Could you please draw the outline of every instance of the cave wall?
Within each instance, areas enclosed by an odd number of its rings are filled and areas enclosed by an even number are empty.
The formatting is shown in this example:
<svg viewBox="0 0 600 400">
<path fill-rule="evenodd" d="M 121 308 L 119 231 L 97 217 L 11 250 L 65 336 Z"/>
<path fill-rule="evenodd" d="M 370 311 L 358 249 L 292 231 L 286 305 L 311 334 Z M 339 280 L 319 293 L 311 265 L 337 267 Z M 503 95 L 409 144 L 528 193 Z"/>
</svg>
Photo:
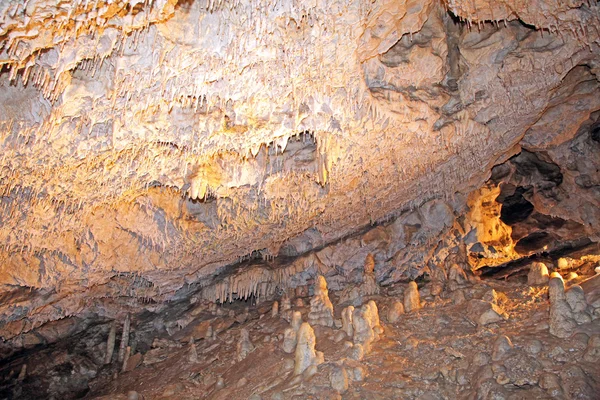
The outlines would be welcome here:
<svg viewBox="0 0 600 400">
<path fill-rule="evenodd" d="M 55 4 L 51 1 L 8 2 L 0 4 L 0 205 L 0 334 L 6 354 L 55 340 L 32 332 L 64 322 L 64 336 L 83 330 L 89 320 L 118 317 L 126 311 L 160 310 L 164 302 L 173 301 L 204 285 L 207 298 L 219 299 L 216 283 L 237 272 L 238 261 L 286 256 L 299 257 L 280 281 L 303 282 L 319 270 L 339 286 L 356 278 L 356 269 L 369 251 L 375 255 L 378 281 L 385 284 L 430 273 L 453 253 L 475 268 L 499 264 L 570 241 L 598 239 L 598 44 L 598 3 L 545 1 L 529 8 L 517 2 L 353 1 L 293 3 L 117 2 Z M 533 209 L 527 216 L 510 213 L 510 204 Z M 241 269 L 240 273 L 260 277 L 264 273 Z"/>
</svg>

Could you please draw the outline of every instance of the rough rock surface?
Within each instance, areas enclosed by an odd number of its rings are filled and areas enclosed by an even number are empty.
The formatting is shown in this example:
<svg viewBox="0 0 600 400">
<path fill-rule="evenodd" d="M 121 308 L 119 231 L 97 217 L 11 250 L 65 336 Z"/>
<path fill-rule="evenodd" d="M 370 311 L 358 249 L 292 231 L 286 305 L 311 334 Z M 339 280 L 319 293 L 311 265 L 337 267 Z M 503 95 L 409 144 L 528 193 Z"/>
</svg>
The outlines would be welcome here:
<svg viewBox="0 0 600 400">
<path fill-rule="evenodd" d="M 0 225 L 0 284 L 12 308 L 2 307 L 2 320 L 23 325 L 8 327 L 2 337 L 8 340 L 48 322 L 95 312 L 119 319 L 123 300 L 162 302 L 175 300 L 189 283 L 206 285 L 223 269 L 245 258 L 299 255 L 343 238 L 374 221 L 386 221 L 433 199 L 450 199 L 460 190 L 464 196 L 487 180 L 491 167 L 522 151 L 506 170 L 496 170 L 491 177 L 506 181 L 502 188 L 492 182 L 478 196 L 500 197 L 508 212 L 520 203 L 534 206 L 531 214 L 487 221 L 485 207 L 472 206 L 473 227 L 478 227 L 471 261 L 481 267 L 491 258 L 500 263 L 557 243 L 564 238 L 598 237 L 598 160 L 593 156 L 598 140 L 598 3 L 543 0 L 533 5 L 500 1 L 405 2 L 344 0 L 310 3 L 163 1 L 73 2 L 13 0 L 0 5 L 0 183 L 2 218 Z M 452 206 L 436 200 L 408 219 L 413 228 L 394 232 L 393 269 L 380 251 L 374 252 L 377 280 L 391 282 L 416 273 L 412 266 L 423 266 L 423 253 L 403 251 L 414 238 L 420 246 L 453 225 Z M 546 179 L 543 185 L 532 185 L 520 173 L 525 167 Z M 373 237 L 367 237 L 348 265 L 364 260 Z M 221 299 L 236 289 L 217 292 Z M 582 196 L 567 196 L 573 190 L 581 191 Z M 576 145 L 565 144 L 578 136 Z"/>
<path fill-rule="evenodd" d="M 582 1 L 344 0 L 317 2 L 138 0 L 93 1 L 9 0 L 0 2 L 0 396 L 28 398 L 44 392 L 55 398 L 81 397 L 91 384 L 139 363 L 124 375 L 179 357 L 191 337 L 200 342 L 197 369 L 217 369 L 219 374 L 193 375 L 191 384 L 223 391 L 249 387 L 247 379 L 224 380 L 208 354 L 235 351 L 237 338 L 220 339 L 236 325 L 288 324 L 256 309 L 284 292 L 296 292 L 295 309 L 306 316 L 309 286 L 320 275 L 327 279 L 333 302 L 351 302 L 358 309 L 367 301 L 389 292 L 382 305 L 403 297 L 405 282 L 418 281 L 424 306 L 418 313 L 394 314 L 396 328 L 429 315 L 430 307 L 447 302 L 464 311 L 464 322 L 486 332 L 518 325 L 513 306 L 483 295 L 478 279 L 514 278 L 523 284 L 528 266 L 540 261 L 564 277 L 562 295 L 550 284 L 550 319 L 539 323 L 561 337 L 547 339 L 539 353 L 544 362 L 566 365 L 560 371 L 516 353 L 498 365 L 475 372 L 463 364 L 441 371 L 420 371 L 415 380 L 455 382 L 464 388 L 478 386 L 477 398 L 506 398 L 512 387 L 530 386 L 532 396 L 594 397 L 585 362 L 596 359 L 593 345 L 584 357 L 559 340 L 585 334 L 592 337 L 600 314 L 600 289 L 590 278 L 600 259 L 600 4 Z M 394 382 L 404 397 L 454 397 L 451 392 L 422 393 L 419 383 Z M 328 338 L 340 311 L 321 301 L 320 327 Z M 371 365 L 344 365 L 349 380 L 365 381 L 368 398 Z M 529 288 L 526 307 L 536 308 L 547 293 L 544 285 Z M 186 384 L 170 382 L 159 395 L 169 398 L 185 397 Z M 279 352 L 285 335 L 283 329 L 258 335 Z M 404 353 L 430 344 L 398 335 Z M 282 319 L 292 319 L 290 298 L 280 300 Z M 435 329 L 456 323 L 439 314 Z M 302 379 L 310 378 L 320 380 L 314 364 Z M 244 307 L 226 310 L 224 303 L 243 302 Z M 132 334 L 117 334 L 127 319 Z M 281 397 L 301 389 L 277 388 Z M 248 359 L 231 368 L 244 369 Z"/>
</svg>

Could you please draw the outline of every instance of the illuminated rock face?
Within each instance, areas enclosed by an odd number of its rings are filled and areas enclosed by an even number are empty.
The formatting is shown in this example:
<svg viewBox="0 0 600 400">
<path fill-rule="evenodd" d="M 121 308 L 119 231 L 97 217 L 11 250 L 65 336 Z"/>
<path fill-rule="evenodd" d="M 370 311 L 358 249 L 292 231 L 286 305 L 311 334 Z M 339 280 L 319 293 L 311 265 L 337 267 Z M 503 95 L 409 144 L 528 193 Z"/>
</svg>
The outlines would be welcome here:
<svg viewBox="0 0 600 400">
<path fill-rule="evenodd" d="M 0 5 L 0 207 L 0 276 L 2 336 L 9 339 L 64 316 L 115 315 L 117 308 L 136 311 L 149 301 L 161 303 L 184 294 L 188 284 L 208 285 L 207 296 L 225 301 L 244 287 L 247 295 L 265 295 L 274 289 L 261 274 L 281 282 L 301 271 L 282 276 L 270 271 L 227 276 L 227 285 L 210 286 L 230 265 L 247 258 L 278 256 L 284 250 L 296 256 L 337 240 L 371 223 L 388 219 L 437 197 L 451 198 L 457 192 L 467 194 L 488 179 L 491 168 L 526 148 L 543 152 L 569 170 L 564 182 L 586 191 L 591 203 L 576 222 L 582 236 L 598 237 L 595 161 L 583 162 L 563 147 L 584 128 L 598 135 L 599 5 L 580 1 L 542 1 L 528 8 L 515 1 L 435 1 L 237 2 L 177 2 L 173 0 L 63 3 L 6 1 Z M 498 234 L 474 240 L 487 246 L 500 238 L 507 247 L 498 263 L 530 251 L 537 237 L 527 238 L 497 221 Z M 528 194 L 543 215 L 569 215 L 578 201 L 564 201 L 541 187 Z M 376 270 L 377 279 L 388 283 L 413 274 L 419 263 L 397 248 L 392 263 Z M 428 233 L 441 232 L 454 222 L 453 211 L 438 201 L 421 213 Z M 481 191 L 516 196 L 492 184 Z M 315 256 L 299 268 L 320 268 Z M 77 332 L 77 323 L 64 331 Z M 473 226 L 489 223 L 474 219 Z"/>
</svg>

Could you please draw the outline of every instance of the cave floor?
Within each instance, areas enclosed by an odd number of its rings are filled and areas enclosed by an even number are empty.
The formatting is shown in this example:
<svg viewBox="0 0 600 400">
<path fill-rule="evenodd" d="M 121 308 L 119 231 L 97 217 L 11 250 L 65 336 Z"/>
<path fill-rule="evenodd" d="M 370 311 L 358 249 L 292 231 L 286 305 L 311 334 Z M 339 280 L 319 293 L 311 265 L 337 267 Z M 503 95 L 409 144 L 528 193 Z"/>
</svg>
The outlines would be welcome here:
<svg viewBox="0 0 600 400">
<path fill-rule="evenodd" d="M 86 398 L 107 399 L 307 399 L 569 399 L 599 399 L 600 388 L 599 350 L 592 348 L 600 331 L 599 318 L 580 326 L 570 339 L 561 339 L 549 334 L 548 287 L 531 287 L 516 278 L 511 281 L 482 281 L 474 280 L 451 292 L 447 290 L 435 298 L 430 295 L 427 284 L 421 288 L 423 308 L 403 315 L 394 323 L 386 322 L 387 309 L 394 300 L 398 300 L 405 284 L 385 288 L 385 294 L 368 297 L 377 303 L 384 333 L 363 360 L 353 360 L 340 329 L 315 326 L 316 349 L 323 352 L 325 361 L 312 376 L 293 377 L 294 354 L 287 354 L 282 349 L 283 332 L 289 325 L 281 311 L 276 317 L 271 315 L 271 300 L 252 306 L 247 302 L 239 301 L 203 311 L 181 330 L 154 342 L 153 349 L 144 355 L 144 361 L 131 371 L 113 375 L 105 371 L 94 383 Z M 481 325 L 477 315 L 480 304 L 492 302 L 504 310 L 508 319 Z M 248 330 L 255 349 L 241 361 L 236 360 L 236 348 L 242 327 Z M 342 393 L 333 389 L 330 377 L 333 370 L 343 368 L 348 376 L 348 389 Z M 206 335 L 209 323 L 216 334 L 196 341 L 197 362 L 190 362 L 190 336 L 201 338 Z M 292 310 L 300 311 L 306 321 L 309 297 L 305 297 L 300 308 L 292 298 Z M 503 348 L 503 334 L 512 342 L 512 348 Z M 343 305 L 336 305 L 335 316 L 339 318 Z M 336 294 L 331 292 L 332 303 L 336 304 Z M 592 284 L 598 286 L 597 276 Z"/>
</svg>

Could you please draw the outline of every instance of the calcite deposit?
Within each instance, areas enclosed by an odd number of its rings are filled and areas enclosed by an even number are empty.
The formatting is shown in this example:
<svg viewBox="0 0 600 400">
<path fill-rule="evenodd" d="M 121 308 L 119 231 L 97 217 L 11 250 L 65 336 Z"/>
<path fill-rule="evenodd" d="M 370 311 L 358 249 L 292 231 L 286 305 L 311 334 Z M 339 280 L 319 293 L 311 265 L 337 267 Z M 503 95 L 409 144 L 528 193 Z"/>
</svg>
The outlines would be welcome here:
<svg viewBox="0 0 600 400">
<path fill-rule="evenodd" d="M 237 398 L 513 398 L 593 398 L 598 391 L 598 327 L 600 305 L 600 2 L 578 0 L 443 0 L 278 0 L 85 0 L 0 0 L 0 398 Z M 305 348 L 299 368 L 292 357 L 301 342 Z"/>
</svg>

